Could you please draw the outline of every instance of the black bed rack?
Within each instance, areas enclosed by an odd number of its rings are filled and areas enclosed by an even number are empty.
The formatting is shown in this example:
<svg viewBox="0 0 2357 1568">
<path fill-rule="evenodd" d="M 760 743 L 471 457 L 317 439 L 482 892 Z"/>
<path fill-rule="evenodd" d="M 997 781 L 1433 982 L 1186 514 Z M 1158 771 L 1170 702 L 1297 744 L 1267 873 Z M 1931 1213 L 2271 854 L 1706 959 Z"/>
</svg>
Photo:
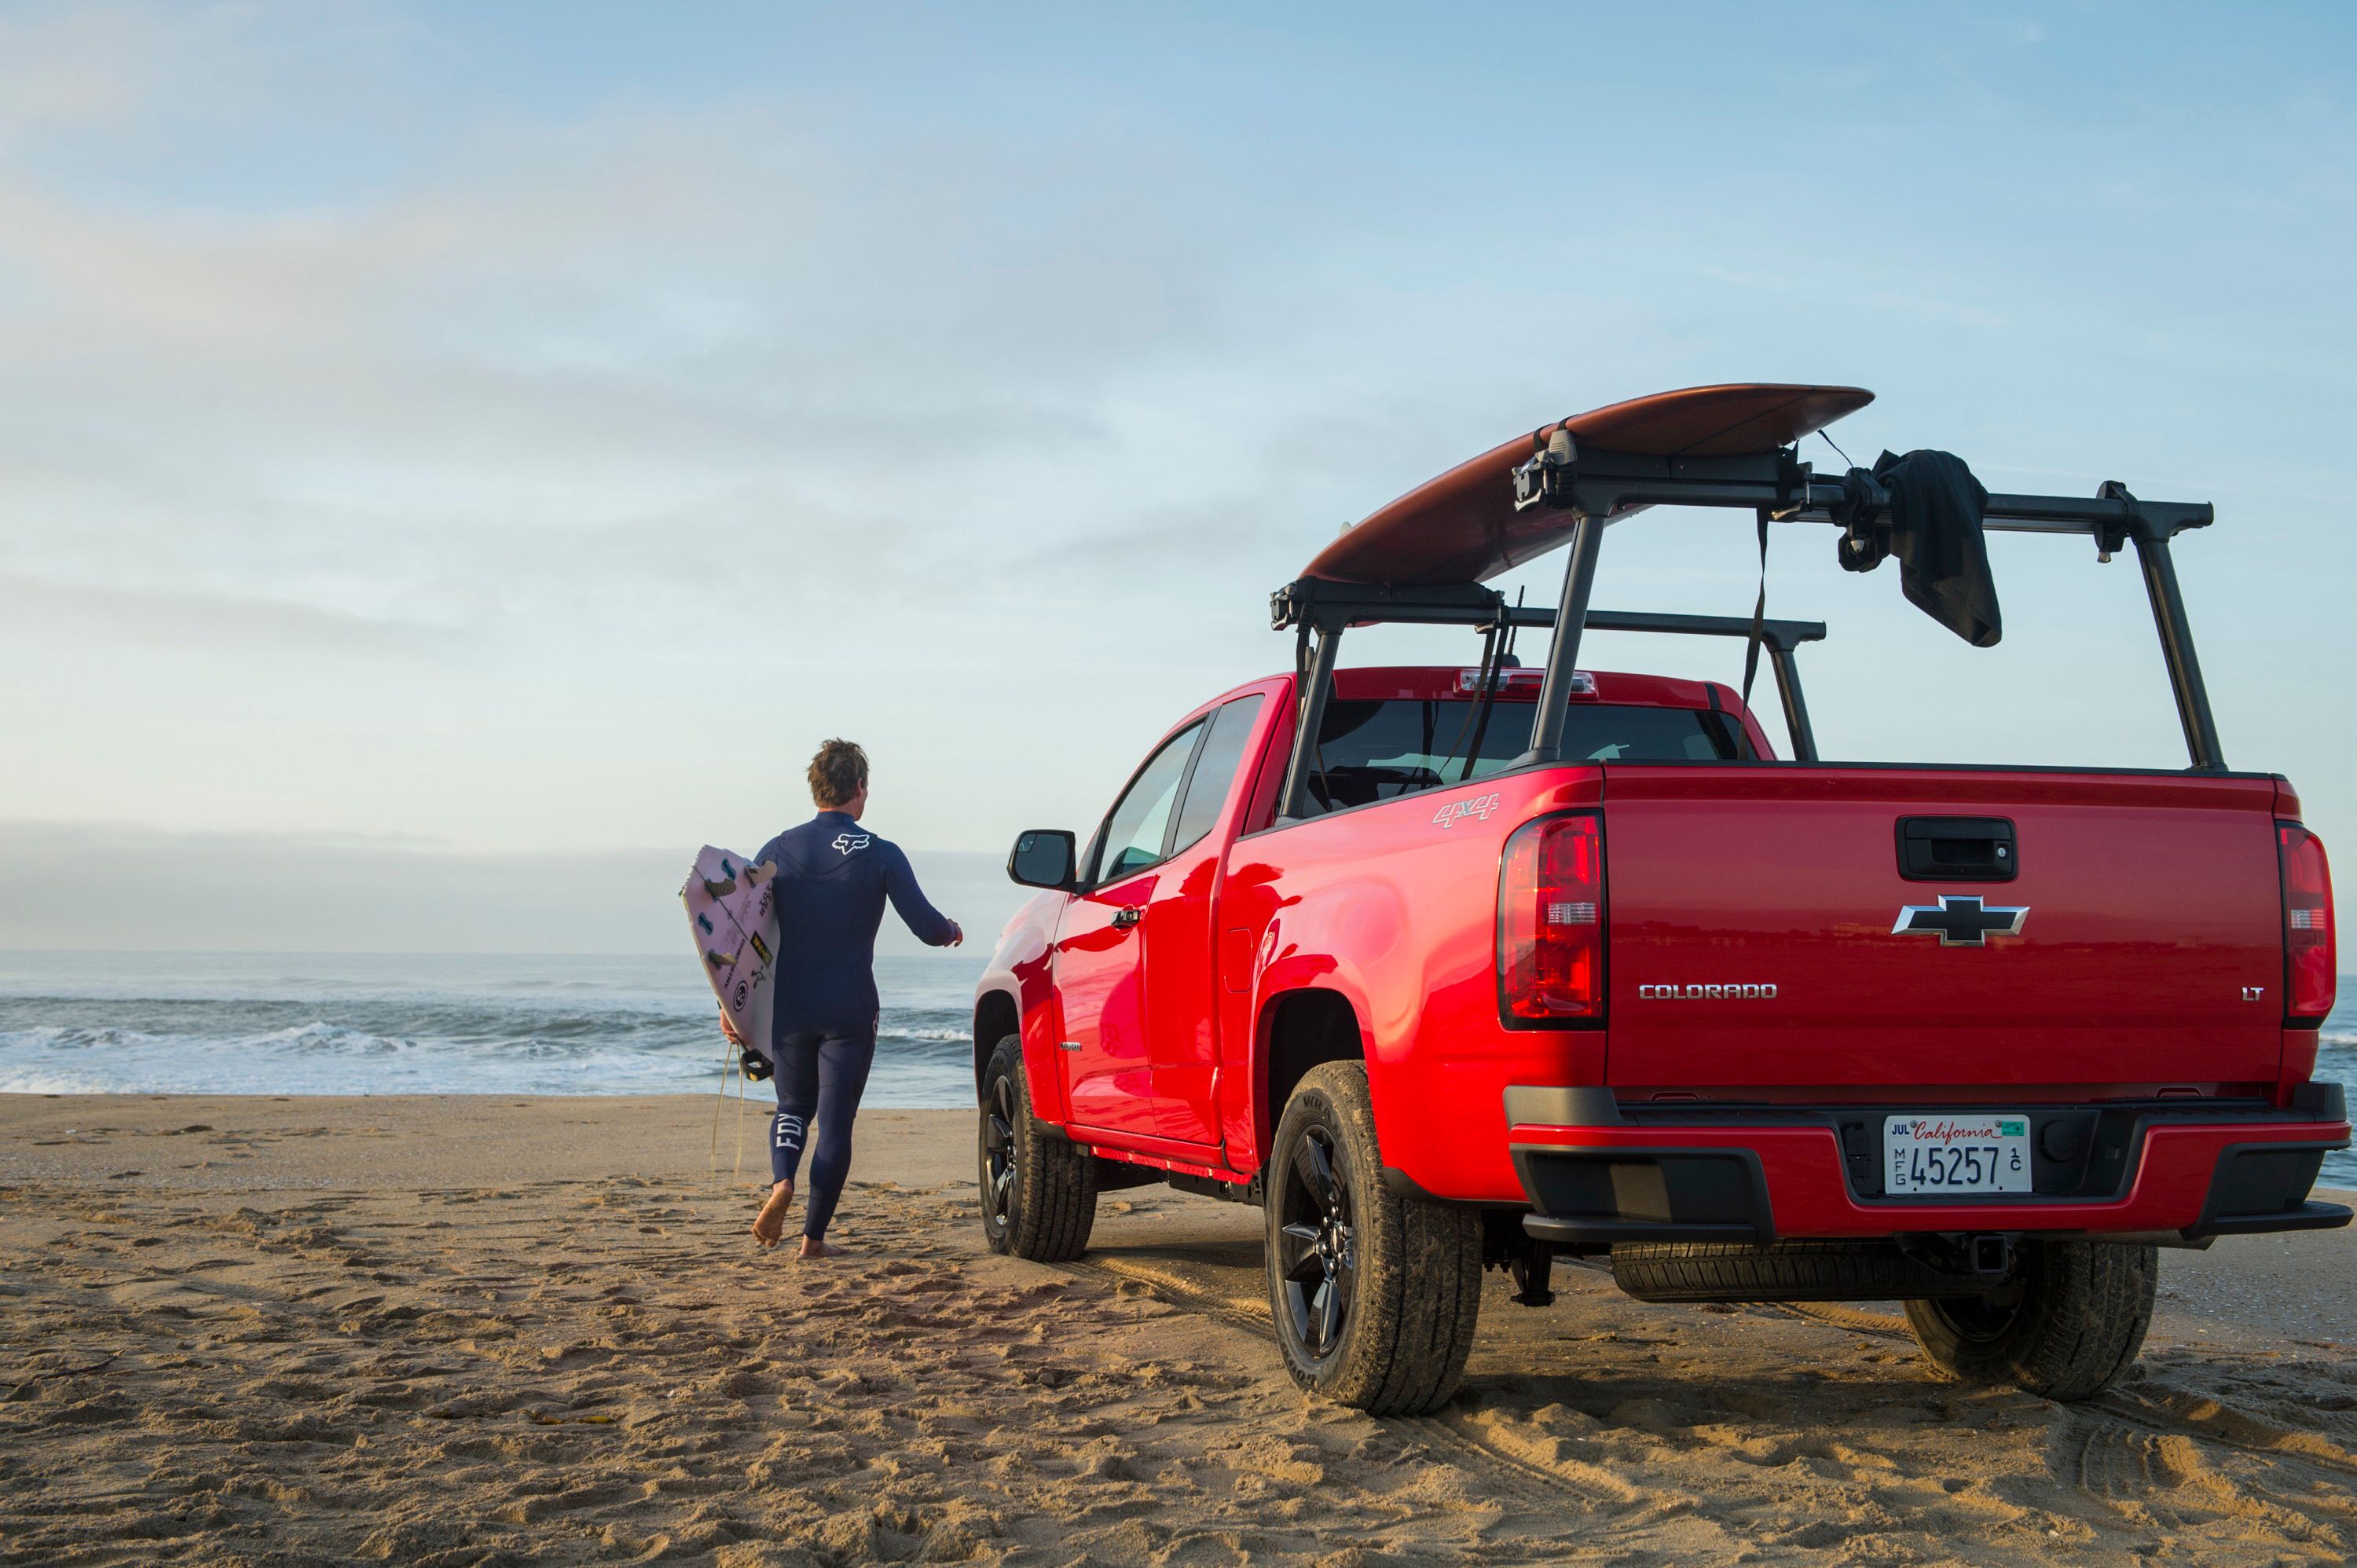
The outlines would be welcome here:
<svg viewBox="0 0 2357 1568">
<path fill-rule="evenodd" d="M 1396 586 L 1301 578 L 1271 596 L 1273 624 L 1297 631 L 1302 709 L 1280 814 L 1297 816 L 1307 782 L 1303 760 L 1322 715 L 1342 632 L 1351 626 L 1383 623 L 1463 625 L 1479 629 L 1545 626 L 1553 628 L 1531 746 L 1516 766 L 1559 761 L 1571 684 L 1583 629 L 1757 638 L 1770 657 L 1796 763 L 1819 761 L 1792 656 L 1799 644 L 1824 638 L 1824 623 L 1588 609 L 1598 550 L 1606 526 L 1653 505 L 1704 506 L 1753 510 L 1763 521 L 1826 523 L 1861 533 L 1889 525 L 1891 503 L 1888 491 L 1861 469 L 1834 479 L 1818 478 L 1792 448 L 1750 456 L 1670 458 L 1580 449 L 1558 431 L 1512 474 L 1512 507 L 1568 511 L 1567 528 L 1533 531 L 1542 542 L 1525 560 L 1561 542 L 1569 545 L 1563 593 L 1555 609 L 1511 607 L 1498 591 L 1472 583 Z M 2131 544 L 2136 553 L 2193 771 L 2226 770 L 2169 550 L 2176 534 L 2213 522 L 2212 504 L 2140 500 L 2116 481 L 2106 481 L 2093 499 L 1992 492 L 1983 513 L 1988 532 L 2087 535 L 2103 563 Z"/>
</svg>

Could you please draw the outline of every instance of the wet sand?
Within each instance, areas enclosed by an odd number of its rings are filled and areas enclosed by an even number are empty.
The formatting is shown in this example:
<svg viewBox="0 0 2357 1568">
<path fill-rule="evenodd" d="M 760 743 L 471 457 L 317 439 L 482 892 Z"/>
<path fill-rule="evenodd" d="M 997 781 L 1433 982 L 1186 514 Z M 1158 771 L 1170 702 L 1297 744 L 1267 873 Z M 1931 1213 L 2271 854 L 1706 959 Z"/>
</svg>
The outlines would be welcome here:
<svg viewBox="0 0 2357 1568">
<path fill-rule="evenodd" d="M 1261 1300 L 1257 1211 L 1150 1187 L 1107 1195 L 1091 1255 L 1060 1269 L 987 1255 L 974 1210 L 969 1118 L 957 1112 L 870 1112 L 838 1233 L 856 1256 L 821 1265 L 756 1251 L 743 1232 L 766 1175 L 757 1109 L 744 1119 L 744 1185 L 732 1187 L 732 1107 L 712 1171 L 712 1101 L 461 1097 L 323 1100 L 0 1096 L 0 1562 L 843 1563 L 873 1561 L 1076 1563 L 1641 1562 L 2340 1563 L 2357 1553 L 2357 1250 L 2348 1232 L 2224 1241 L 2207 1253 L 2164 1252 L 2162 1308 L 2138 1371 L 2092 1406 L 1931 1383 L 1887 1309 L 1649 1306 L 1622 1298 L 1596 1270 L 1558 1265 L 1553 1308 L 1520 1309 L 1492 1275 L 1467 1391 L 1437 1417 L 1380 1421 L 1305 1402 L 1278 1368 Z"/>
</svg>

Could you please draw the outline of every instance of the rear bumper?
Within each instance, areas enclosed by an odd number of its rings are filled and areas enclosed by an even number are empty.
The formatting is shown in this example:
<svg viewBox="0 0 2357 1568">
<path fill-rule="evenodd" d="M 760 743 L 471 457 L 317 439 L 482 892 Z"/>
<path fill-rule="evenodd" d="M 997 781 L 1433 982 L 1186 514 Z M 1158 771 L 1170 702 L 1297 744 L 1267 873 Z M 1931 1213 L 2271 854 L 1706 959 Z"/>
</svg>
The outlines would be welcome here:
<svg viewBox="0 0 2357 1568">
<path fill-rule="evenodd" d="M 2123 1171 L 2107 1182 L 2091 1173 L 2070 1194 L 1928 1199 L 1861 1195 L 1857 1140 L 1846 1153 L 1837 1128 L 1851 1112 L 1684 1111 L 1676 1120 L 1628 1121 L 1596 1090 L 1553 1100 L 1555 1108 L 1590 1120 L 1538 1123 L 1509 1117 L 1512 1164 L 1534 1211 L 1523 1223 L 1534 1240 L 1587 1248 L 1620 1241 L 1773 1242 L 1779 1240 L 1990 1231 L 2166 1237 L 2198 1242 L 2214 1236 L 2349 1225 L 2351 1209 L 2308 1199 L 2324 1153 L 2349 1146 L 2352 1130 L 2336 1087 L 2288 1112 L 2137 1106 L 2121 1142 Z"/>
</svg>

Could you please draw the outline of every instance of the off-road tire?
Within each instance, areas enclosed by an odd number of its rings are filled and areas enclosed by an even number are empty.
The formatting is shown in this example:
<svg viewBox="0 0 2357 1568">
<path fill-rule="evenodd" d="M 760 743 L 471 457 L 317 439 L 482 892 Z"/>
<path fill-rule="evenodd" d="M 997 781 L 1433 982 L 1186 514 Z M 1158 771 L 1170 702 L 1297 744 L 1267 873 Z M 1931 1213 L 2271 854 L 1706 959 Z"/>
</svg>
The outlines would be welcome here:
<svg viewBox="0 0 2357 1568">
<path fill-rule="evenodd" d="M 1363 1064 L 1334 1061 L 1310 1069 L 1291 1095 L 1276 1130 L 1266 1176 L 1267 1281 L 1280 1353 L 1295 1382 L 1318 1396 L 1375 1414 L 1422 1414 L 1437 1408 L 1458 1389 L 1475 1336 L 1480 1297 L 1482 1230 L 1478 1210 L 1404 1198 L 1386 1188 Z M 1325 1211 L 1307 1144 L 1319 1139 L 1348 1218 L 1348 1287 L 1332 1343 L 1322 1348 L 1297 1316 L 1301 1308 L 1286 1275 L 1288 1252 L 1304 1268 L 1322 1268 L 1298 1237 L 1287 1239 L 1287 1220 L 1316 1230 L 1308 1217 Z"/>
<path fill-rule="evenodd" d="M 1044 1262 L 1061 1262 L 1079 1257 L 1086 1248 L 1095 1217 L 1095 1175 L 1092 1158 L 1067 1141 L 1042 1131 L 1034 1122 L 1018 1036 L 1009 1035 L 997 1043 L 982 1080 L 977 1122 L 977 1158 L 986 1242 L 992 1251 Z M 1004 1155 L 1007 1163 L 995 1170 L 994 1155 Z"/>
<path fill-rule="evenodd" d="M 2147 1330 L 2156 1298 L 2158 1248 L 2148 1244 L 2030 1240 L 2021 1244 L 2019 1298 L 2009 1306 L 1966 1299 L 1907 1301 L 1905 1314 L 1925 1357 L 1943 1379 L 1976 1384 L 2012 1386 L 2061 1402 L 2090 1399 L 2115 1382 L 2135 1361 Z"/>
</svg>

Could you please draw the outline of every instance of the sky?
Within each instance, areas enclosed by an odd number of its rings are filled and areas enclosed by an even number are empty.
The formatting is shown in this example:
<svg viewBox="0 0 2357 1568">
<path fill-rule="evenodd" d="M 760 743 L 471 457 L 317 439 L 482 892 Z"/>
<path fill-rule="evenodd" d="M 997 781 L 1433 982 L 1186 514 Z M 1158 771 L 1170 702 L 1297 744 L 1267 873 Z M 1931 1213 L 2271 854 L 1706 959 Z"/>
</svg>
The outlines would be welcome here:
<svg viewBox="0 0 2357 1568">
<path fill-rule="evenodd" d="M 416 5 L 306 4 L 0 5 L 0 946 L 668 949 L 679 939 L 673 893 L 699 843 L 752 847 L 807 811 L 801 767 L 828 736 L 861 740 L 877 768 L 872 814 L 980 935 L 1018 898 L 991 870 L 1020 828 L 1092 825 L 1128 771 L 1186 709 L 1289 660 L 1265 602 L 1338 528 L 1466 456 L 1562 414 L 1675 386 L 1746 379 L 1863 384 L 1879 398 L 1829 433 L 1856 461 L 1924 446 L 1956 451 L 1992 489 L 2213 500 L 2220 521 L 2176 551 L 2229 762 L 2289 775 L 2327 843 L 2357 843 L 2350 415 L 2356 411 L 2357 13 L 2340 6 L 1453 6 Z M 1973 650 L 1903 603 L 1895 572 L 1840 573 L 1830 530 L 1792 528 L 1771 542 L 1770 610 L 1832 626 L 1802 661 L 1822 752 L 1836 758 L 2182 766 L 2183 746 L 2136 568 L 2071 539 L 1995 539 L 2005 642 Z M 1749 518 L 1656 510 L 1607 536 L 1598 607 L 1748 614 L 1758 577 Z M 1736 680 L 1740 644 L 1592 635 L 1583 663 Z M 1465 634 L 1392 628 L 1351 639 L 1344 662 L 1470 661 Z M 1503 580 L 1552 603 L 1559 556 Z"/>
</svg>

